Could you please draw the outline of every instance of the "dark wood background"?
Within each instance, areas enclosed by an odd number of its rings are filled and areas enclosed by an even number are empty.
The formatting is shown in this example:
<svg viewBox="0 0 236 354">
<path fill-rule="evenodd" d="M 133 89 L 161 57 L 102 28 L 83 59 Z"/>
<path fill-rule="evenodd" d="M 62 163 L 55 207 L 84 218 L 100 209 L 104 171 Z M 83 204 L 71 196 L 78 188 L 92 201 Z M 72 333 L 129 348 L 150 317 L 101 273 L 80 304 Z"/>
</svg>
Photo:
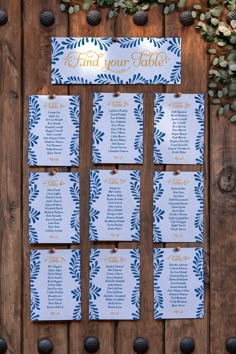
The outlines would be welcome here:
<svg viewBox="0 0 236 354">
<path fill-rule="evenodd" d="M 195 354 L 226 354 L 225 339 L 236 335 L 235 290 L 235 198 L 236 194 L 235 181 L 235 153 L 236 143 L 235 126 L 224 117 L 218 118 L 215 110 L 206 100 L 205 149 L 205 166 L 177 165 L 153 165 L 153 93 L 160 92 L 207 93 L 207 88 L 209 59 L 206 53 L 207 45 L 195 31 L 194 26 L 188 28 L 180 25 L 177 12 L 164 18 L 161 7 L 154 8 L 148 13 L 149 19 L 148 24 L 143 27 L 134 26 L 132 18 L 123 14 L 111 20 L 106 20 L 107 10 L 102 10 L 102 23 L 94 28 L 86 24 L 86 13 L 81 12 L 69 17 L 60 11 L 58 0 L 0 0 L 0 8 L 7 11 L 9 19 L 8 23 L 0 28 L 0 151 L 1 160 L 0 181 L 0 336 L 8 341 L 8 353 L 25 354 L 37 354 L 37 340 L 46 337 L 52 340 L 55 354 L 84 354 L 83 343 L 86 336 L 96 336 L 100 340 L 100 354 L 133 354 L 133 342 L 136 337 L 145 337 L 149 343 L 149 354 L 180 354 L 179 343 L 181 339 L 187 336 L 194 338 L 196 345 Z M 141 243 L 119 243 L 118 248 L 137 247 L 141 248 L 141 321 L 88 321 L 88 249 L 95 244 L 88 241 L 88 205 L 89 169 L 94 168 L 91 157 L 92 91 L 113 92 L 117 90 L 124 92 L 144 92 L 144 164 L 139 167 L 141 171 Z M 29 168 L 27 164 L 28 96 L 32 94 L 79 94 L 81 99 L 80 167 L 72 169 L 81 172 L 81 244 L 73 247 L 80 248 L 82 253 L 82 313 L 83 319 L 79 322 L 49 322 L 31 323 L 30 318 L 29 266 L 29 252 L 33 247 L 28 244 L 28 171 L 48 171 L 48 168 Z M 203 170 L 205 174 L 204 250 L 206 255 L 205 298 L 205 318 L 201 319 L 154 321 L 153 314 L 152 248 L 157 246 L 174 247 L 178 244 L 152 244 L 152 175 L 154 170 L 172 171 L 178 168 L 182 170 Z M 51 36 L 150 36 L 159 37 L 180 36 L 182 40 L 182 84 L 165 86 L 161 85 L 131 85 L 51 86 L 50 81 L 50 40 Z M 42 10 L 52 10 L 55 14 L 55 24 L 48 28 L 42 26 L 39 21 L 39 15 Z M 96 247 L 110 248 L 115 244 L 97 241 Z M 120 165 L 120 169 L 138 167 L 134 165 L 124 166 Z M 58 171 L 70 170 L 65 168 L 57 168 Z M 194 0 L 188 0 L 188 5 L 193 4 Z M 186 243 L 181 246 L 196 246 Z M 113 169 L 114 164 L 105 167 Z"/>
</svg>

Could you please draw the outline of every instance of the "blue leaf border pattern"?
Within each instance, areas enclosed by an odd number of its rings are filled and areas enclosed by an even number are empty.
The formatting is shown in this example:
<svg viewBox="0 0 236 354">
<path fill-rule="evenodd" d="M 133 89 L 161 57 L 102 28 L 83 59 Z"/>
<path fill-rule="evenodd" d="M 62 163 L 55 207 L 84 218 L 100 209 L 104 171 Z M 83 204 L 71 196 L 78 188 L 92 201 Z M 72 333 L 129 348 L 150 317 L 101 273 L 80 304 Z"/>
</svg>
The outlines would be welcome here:
<svg viewBox="0 0 236 354">
<path fill-rule="evenodd" d="M 130 224 L 131 226 L 130 230 L 131 232 L 131 241 L 139 241 L 140 239 L 140 171 L 136 170 L 135 170 L 130 173 L 130 188 L 132 196 L 136 204 L 136 205 L 132 213 L 131 218 Z"/>
<path fill-rule="evenodd" d="M 40 313 L 40 299 L 38 291 L 36 286 L 35 283 L 39 274 L 41 261 L 40 260 L 40 252 L 36 250 L 31 250 L 30 253 L 30 287 L 31 315 L 31 320 L 34 321 L 38 321 L 40 316 L 39 311 Z"/>
<path fill-rule="evenodd" d="M 155 171 L 153 175 L 153 242 L 163 242 L 162 237 L 161 229 L 158 225 L 160 221 L 164 218 L 164 215 L 165 211 L 158 207 L 158 202 L 162 195 L 163 195 L 164 191 L 162 183 L 161 183 L 164 176 L 164 173 L 160 171 Z"/>
<path fill-rule="evenodd" d="M 95 221 L 99 218 L 100 211 L 96 210 L 93 206 L 93 203 L 99 199 L 102 193 L 101 180 L 99 176 L 99 170 L 91 170 L 90 173 L 90 191 L 89 212 L 89 240 L 92 241 L 97 241 L 98 239 L 98 233 L 97 229 L 95 225 Z"/>
<path fill-rule="evenodd" d="M 38 102 L 39 97 L 36 95 L 32 96 L 29 96 L 29 119 L 28 140 L 28 165 L 31 166 L 36 166 L 37 164 L 37 158 L 36 154 L 34 150 L 34 146 L 38 143 L 39 136 L 33 133 L 33 131 L 35 127 L 39 122 L 41 118 L 41 111 L 39 101 Z"/>
<path fill-rule="evenodd" d="M 71 290 L 72 298 L 76 300 L 76 304 L 73 311 L 73 320 L 81 320 L 81 279 L 80 254 L 80 250 L 71 250 L 72 255 L 69 264 L 69 273 L 74 281 L 76 282 L 77 286 L 75 289 Z"/>
<path fill-rule="evenodd" d="M 164 141 L 165 135 L 165 133 L 160 131 L 158 128 L 158 124 L 160 121 L 164 116 L 164 112 L 163 108 L 162 103 L 163 102 L 165 97 L 164 94 L 163 94 L 158 93 L 154 94 L 154 155 L 153 160 L 154 164 L 161 164 L 163 163 L 163 159 L 162 154 L 159 147 Z"/>
<path fill-rule="evenodd" d="M 160 312 L 163 310 L 164 304 L 163 305 L 164 300 L 162 291 L 159 285 L 158 281 L 162 273 L 164 266 L 164 256 L 163 258 L 164 252 L 165 251 L 159 248 L 155 248 L 154 250 L 153 248 L 153 255 L 154 263 L 153 261 L 154 281 L 154 319 L 162 319 L 163 317 L 163 312 Z"/>
<path fill-rule="evenodd" d="M 97 260 L 100 254 L 100 250 L 96 249 L 91 249 L 90 252 L 89 274 L 89 319 L 92 320 L 98 320 L 99 318 L 99 310 L 94 302 L 99 296 L 100 298 L 101 288 L 97 287 L 93 282 L 93 279 L 96 277 L 100 270 L 100 267 Z"/>
<path fill-rule="evenodd" d="M 195 148 L 199 155 L 198 156 L 195 160 L 196 162 L 196 164 L 203 164 L 204 160 L 204 94 L 197 94 L 194 98 L 197 105 L 195 112 L 196 118 L 199 125 L 199 131 L 196 138 L 195 144 Z"/>
<path fill-rule="evenodd" d="M 29 243 L 31 244 L 35 244 L 39 243 L 38 234 L 34 226 L 39 219 L 40 213 L 40 211 L 36 210 L 32 205 L 33 203 L 39 195 L 39 189 L 37 183 L 37 182 L 39 178 L 39 173 L 34 172 L 30 172 L 29 175 L 29 212 L 28 210 L 29 216 Z"/>
<path fill-rule="evenodd" d="M 136 157 L 135 158 L 135 162 L 138 164 L 142 164 L 143 162 L 143 96 L 145 95 L 141 94 L 135 94 L 133 98 L 136 105 L 134 108 L 134 116 L 138 125 L 138 130 L 135 138 L 134 145 L 134 149 L 138 152 L 138 156 Z"/>
<path fill-rule="evenodd" d="M 69 154 L 71 158 L 70 162 L 72 167 L 73 166 L 78 166 L 79 164 L 79 133 L 80 127 L 79 123 L 80 115 L 80 97 L 78 96 L 71 96 L 69 99 L 69 108 L 70 116 L 72 123 L 74 127 L 74 132 L 71 139 L 70 146 L 70 152 Z"/>
<path fill-rule="evenodd" d="M 73 173 L 69 173 L 69 178 L 71 183 L 70 190 L 70 195 L 72 200 L 74 204 L 74 209 L 71 215 L 70 223 L 70 227 L 74 230 L 74 234 L 72 236 L 71 234 L 71 239 L 72 243 L 79 244 L 80 242 L 80 174 L 76 172 L 71 172 Z"/>
<path fill-rule="evenodd" d="M 92 130 L 93 134 L 92 145 L 92 162 L 95 163 L 101 163 L 102 161 L 101 153 L 98 146 L 103 140 L 104 132 L 100 131 L 96 126 L 98 122 L 103 116 L 104 112 L 100 103 L 101 103 L 104 97 L 105 96 L 100 93 L 94 93 L 93 98 L 93 125 Z"/>
<path fill-rule="evenodd" d="M 131 272 L 133 276 L 136 283 L 132 292 L 131 299 L 131 304 L 135 307 L 136 311 L 132 313 L 132 320 L 139 320 L 140 316 L 140 250 L 138 249 L 134 249 L 130 251 L 131 261 Z"/>
<path fill-rule="evenodd" d="M 197 307 L 196 314 L 196 318 L 204 318 L 204 272 L 203 261 L 204 253 L 203 248 L 195 248 L 195 255 L 193 259 L 193 263 L 192 268 L 194 274 L 201 283 L 200 287 L 196 288 L 195 291 L 196 296 L 199 300 L 199 303 Z"/>
<path fill-rule="evenodd" d="M 197 231 L 197 235 L 195 235 L 195 241 L 198 242 L 203 242 L 204 226 L 203 214 L 204 206 L 204 174 L 201 172 L 198 172 L 194 173 L 194 179 L 195 183 L 194 190 L 195 196 L 199 204 L 199 207 L 195 216 L 194 223 L 195 228 Z"/>
</svg>

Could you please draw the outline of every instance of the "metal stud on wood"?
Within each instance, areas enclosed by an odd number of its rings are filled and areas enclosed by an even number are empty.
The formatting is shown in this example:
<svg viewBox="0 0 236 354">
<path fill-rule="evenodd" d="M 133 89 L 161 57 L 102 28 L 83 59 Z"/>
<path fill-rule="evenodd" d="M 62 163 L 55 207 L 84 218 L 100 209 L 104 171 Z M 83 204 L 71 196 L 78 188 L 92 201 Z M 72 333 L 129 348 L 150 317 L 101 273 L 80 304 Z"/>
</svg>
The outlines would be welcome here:
<svg viewBox="0 0 236 354">
<path fill-rule="evenodd" d="M 193 352 L 195 348 L 195 343 L 193 339 L 189 337 L 185 337 L 187 338 L 183 338 L 180 342 L 180 349 L 183 354 L 193 353 Z"/>
<path fill-rule="evenodd" d="M 52 342 L 48 339 L 44 338 L 45 339 L 41 339 L 38 343 L 38 352 L 41 354 L 51 354 L 53 351 L 53 346 Z"/>
<path fill-rule="evenodd" d="M 92 26 L 94 26 L 98 25 L 101 21 L 101 15 L 99 11 L 95 10 L 92 10 L 88 12 L 86 19 L 88 24 Z"/>
<path fill-rule="evenodd" d="M 232 337 L 230 338 L 225 341 L 225 345 L 227 352 L 228 352 L 232 354 L 236 353 L 236 337 Z"/>
<path fill-rule="evenodd" d="M 55 20 L 55 17 L 52 11 L 43 11 L 42 13 L 41 11 L 40 18 L 40 22 L 43 26 L 48 27 L 54 24 Z"/>
<path fill-rule="evenodd" d="M 144 11 L 137 11 L 133 16 L 133 21 L 137 26 L 141 26 L 145 25 L 148 21 L 148 16 L 146 12 Z"/>
<path fill-rule="evenodd" d="M 0 338 L 0 354 L 2 354 L 6 353 L 8 346 L 7 347 L 7 342 L 4 338 Z"/>
<path fill-rule="evenodd" d="M 7 11 L 1 10 L 0 11 L 0 26 L 5 25 L 8 21 L 8 16 L 6 12 Z"/>
<path fill-rule="evenodd" d="M 180 23 L 184 26 L 190 26 L 194 23 L 194 19 L 192 15 L 191 11 L 184 11 L 180 14 L 179 19 Z"/>
<path fill-rule="evenodd" d="M 94 353 L 98 351 L 100 346 L 100 345 L 99 341 L 97 337 L 92 336 L 90 337 L 85 338 L 84 343 L 84 349 L 89 353 Z"/>
<path fill-rule="evenodd" d="M 149 346 L 148 342 L 145 338 L 139 337 L 134 340 L 133 347 L 134 351 L 139 354 L 143 354 L 147 352 L 149 348 Z"/>
</svg>

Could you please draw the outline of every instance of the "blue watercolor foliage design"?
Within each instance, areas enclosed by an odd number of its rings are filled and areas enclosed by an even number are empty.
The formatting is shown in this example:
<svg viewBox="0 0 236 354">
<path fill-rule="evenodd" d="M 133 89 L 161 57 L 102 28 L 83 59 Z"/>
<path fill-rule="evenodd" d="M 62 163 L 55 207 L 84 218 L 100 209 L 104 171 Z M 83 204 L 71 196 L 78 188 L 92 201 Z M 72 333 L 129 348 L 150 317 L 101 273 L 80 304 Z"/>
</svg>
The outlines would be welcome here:
<svg viewBox="0 0 236 354">
<path fill-rule="evenodd" d="M 39 312 L 40 310 L 40 300 L 39 293 L 37 289 L 36 283 L 40 270 L 40 263 L 41 265 L 40 256 L 40 252 L 36 250 L 31 250 L 30 255 L 30 279 L 31 305 L 31 320 L 34 321 L 38 321 L 40 316 Z"/>
<path fill-rule="evenodd" d="M 61 84 L 63 80 L 63 78 L 61 74 L 60 73 L 59 69 L 52 68 L 51 71 L 51 80 L 52 84 Z"/>
<path fill-rule="evenodd" d="M 92 130 L 93 134 L 92 147 L 92 159 L 93 163 L 101 163 L 102 161 L 101 153 L 99 149 L 99 145 L 103 140 L 104 134 L 101 130 L 97 128 L 97 124 L 103 116 L 104 112 L 102 109 L 101 103 L 103 100 L 104 96 L 100 93 L 94 93 L 93 100 L 93 126 Z"/>
<path fill-rule="evenodd" d="M 170 82 L 173 84 L 181 84 L 181 62 L 175 62 L 177 63 L 173 66 L 170 77 Z"/>
<path fill-rule="evenodd" d="M 37 157 L 34 148 L 38 143 L 39 136 L 33 133 L 33 131 L 36 126 L 39 122 L 41 118 L 41 112 L 40 105 L 38 101 L 39 96 L 30 96 L 29 99 L 29 120 L 28 141 L 28 165 L 33 166 L 37 165 Z"/>
<path fill-rule="evenodd" d="M 98 320 L 99 318 L 99 311 L 95 303 L 94 302 L 99 296 L 100 298 L 101 288 L 97 286 L 93 283 L 94 278 L 96 277 L 100 270 L 100 266 L 99 266 L 97 258 L 98 258 L 100 254 L 100 250 L 95 249 L 91 249 L 90 251 L 89 278 L 89 319 L 92 320 Z"/>
<path fill-rule="evenodd" d="M 158 124 L 164 116 L 164 112 L 163 108 L 162 103 L 164 100 L 164 95 L 159 93 L 156 94 L 154 94 L 154 156 L 153 161 L 154 159 L 154 164 L 161 164 L 163 163 L 163 159 L 162 154 L 160 149 L 160 145 L 164 142 L 165 135 L 166 134 L 158 129 Z"/>
<path fill-rule="evenodd" d="M 167 50 L 175 54 L 178 58 L 181 57 L 181 38 L 171 38 L 170 40 L 169 38 Z"/>
<path fill-rule="evenodd" d="M 51 39 L 51 62 L 52 64 L 56 64 L 56 63 L 64 53 L 64 50 L 65 48 L 55 37 Z"/>
<path fill-rule="evenodd" d="M 86 44 L 91 43 L 96 46 L 98 46 L 100 50 L 104 50 L 107 51 L 112 44 L 114 44 L 113 38 L 105 37 L 97 38 L 87 37 L 79 38 L 69 37 L 71 38 L 66 38 L 66 39 L 62 41 L 62 45 L 63 45 L 68 49 L 75 49 L 85 45 Z"/>
<path fill-rule="evenodd" d="M 195 102 L 197 106 L 195 110 L 195 113 L 197 121 L 199 125 L 199 131 L 196 138 L 195 144 L 195 148 L 198 153 L 198 157 L 195 160 L 197 164 L 203 164 L 204 160 L 204 95 L 202 94 L 197 94 L 195 97 Z"/>
<path fill-rule="evenodd" d="M 94 79 L 94 83 L 101 84 L 122 84 L 124 83 L 122 79 L 118 76 L 113 74 L 98 74 L 96 78 Z"/>
<path fill-rule="evenodd" d="M 76 300 L 76 304 L 73 310 L 73 315 L 72 319 L 75 320 L 80 320 L 81 318 L 81 285 L 80 256 L 80 251 L 78 250 L 71 250 L 72 255 L 69 264 L 69 273 L 74 281 L 76 282 L 76 286 L 77 287 L 72 290 L 71 289 L 72 298 Z"/>
<path fill-rule="evenodd" d="M 69 178 L 71 183 L 70 188 L 70 195 L 73 201 L 74 205 L 74 209 L 71 215 L 70 224 L 71 229 L 75 230 L 74 231 L 73 235 L 71 235 L 71 239 L 72 243 L 76 243 L 76 244 L 80 243 L 80 177 L 79 173 L 75 172 L 73 172 L 69 174 Z"/>
<path fill-rule="evenodd" d="M 100 198 L 102 192 L 101 181 L 99 175 L 99 171 L 97 170 L 93 170 L 91 171 L 90 172 L 90 192 L 89 213 L 89 239 L 90 241 L 94 241 L 98 240 L 98 232 L 96 226 L 96 220 L 98 220 L 100 212 L 94 208 L 93 204 Z"/>
<path fill-rule="evenodd" d="M 143 163 L 143 94 L 137 94 L 135 95 L 134 96 L 134 101 L 136 105 L 135 104 L 134 111 L 134 116 L 136 120 L 138 127 L 137 133 L 135 137 L 134 143 L 134 147 L 135 151 L 139 154 L 135 157 L 135 161 L 138 165 Z"/>
<path fill-rule="evenodd" d="M 203 287 L 204 281 L 204 276 L 203 257 L 203 249 L 201 248 L 195 248 L 195 255 L 193 261 L 192 269 L 194 274 L 201 283 L 199 287 L 195 289 L 195 294 L 198 299 L 199 299 L 199 303 L 197 307 L 196 314 L 196 318 L 204 318 L 204 285 Z"/>
<path fill-rule="evenodd" d="M 74 127 L 74 132 L 71 139 L 70 146 L 70 153 L 71 161 L 70 159 L 71 166 L 78 166 L 79 164 L 79 131 L 80 125 L 79 127 L 80 111 L 80 97 L 78 96 L 71 96 L 69 99 L 69 108 L 70 116 L 72 123 Z"/>
<path fill-rule="evenodd" d="M 153 185 L 153 242 L 163 242 L 162 238 L 162 234 L 161 230 L 159 226 L 160 221 L 164 218 L 165 211 L 159 207 L 158 206 L 158 202 L 163 194 L 164 190 L 161 182 L 164 176 L 164 173 L 160 171 L 156 171 L 154 172 Z"/>
<path fill-rule="evenodd" d="M 197 233 L 195 236 L 195 241 L 198 242 L 203 242 L 204 226 L 203 216 L 204 202 L 204 178 L 203 173 L 199 172 L 195 172 L 194 175 L 195 186 L 194 187 L 195 196 L 199 204 L 199 206 L 196 215 L 195 214 L 194 225 Z"/>
<path fill-rule="evenodd" d="M 39 173 L 34 172 L 30 172 L 32 173 L 29 173 L 29 243 L 33 244 L 37 244 L 38 242 L 38 234 L 35 225 L 39 219 L 40 215 L 40 211 L 39 211 L 33 207 L 33 204 L 36 199 L 39 195 L 39 189 L 37 183 L 37 182 L 39 178 Z"/>
<path fill-rule="evenodd" d="M 62 84 L 63 84 L 63 83 L 68 85 L 71 84 L 92 84 L 92 81 L 89 80 L 82 77 L 76 76 L 70 76 L 68 77 L 67 77 L 65 81 L 63 79 L 58 83 Z"/>
<path fill-rule="evenodd" d="M 132 196 L 136 204 L 131 216 L 131 223 L 130 221 L 131 229 L 130 227 L 131 235 L 131 241 L 139 241 L 140 239 L 140 171 L 135 170 L 130 173 L 130 188 Z"/>
<path fill-rule="evenodd" d="M 131 270 L 133 277 L 135 281 L 135 285 L 132 291 L 131 300 L 131 304 L 135 307 L 135 311 L 133 312 L 132 313 L 132 320 L 139 320 L 140 316 L 140 250 L 136 249 L 134 249 L 130 251 L 131 261 Z"/>
<path fill-rule="evenodd" d="M 154 319 L 159 319 L 163 318 L 163 313 L 162 311 L 164 306 L 163 301 L 164 303 L 163 295 L 162 291 L 159 285 L 159 279 L 162 273 L 164 266 L 164 257 L 163 259 L 164 252 L 162 249 L 156 248 L 157 249 L 153 249 L 153 256 L 154 262 L 153 262 L 154 282 Z"/>
</svg>

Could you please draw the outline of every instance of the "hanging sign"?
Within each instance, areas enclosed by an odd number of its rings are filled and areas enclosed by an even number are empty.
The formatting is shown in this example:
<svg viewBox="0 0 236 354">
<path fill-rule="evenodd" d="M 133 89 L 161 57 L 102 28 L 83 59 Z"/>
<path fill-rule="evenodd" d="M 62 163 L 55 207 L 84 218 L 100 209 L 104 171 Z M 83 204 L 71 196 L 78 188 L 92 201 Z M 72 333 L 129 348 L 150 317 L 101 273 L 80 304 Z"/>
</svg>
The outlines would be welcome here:
<svg viewBox="0 0 236 354">
<path fill-rule="evenodd" d="M 117 39 L 111 38 L 79 38 L 53 37 L 51 44 L 51 65 L 52 63 L 51 78 L 53 84 L 181 84 L 181 38 L 121 38 Z"/>
</svg>

